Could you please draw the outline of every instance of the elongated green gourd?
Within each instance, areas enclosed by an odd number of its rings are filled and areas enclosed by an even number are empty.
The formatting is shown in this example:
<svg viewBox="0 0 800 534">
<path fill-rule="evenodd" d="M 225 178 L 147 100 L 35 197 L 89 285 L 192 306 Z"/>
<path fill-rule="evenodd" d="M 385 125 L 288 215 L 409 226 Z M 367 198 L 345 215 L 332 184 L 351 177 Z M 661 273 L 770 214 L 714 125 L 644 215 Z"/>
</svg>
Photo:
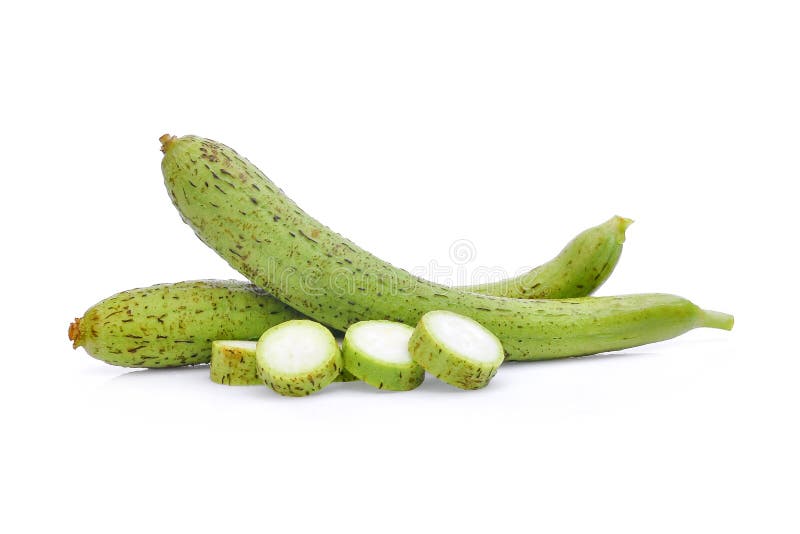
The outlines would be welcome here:
<svg viewBox="0 0 800 534">
<path fill-rule="evenodd" d="M 169 367 L 206 363 L 210 361 L 212 341 L 220 339 L 256 340 L 268 328 L 288 320 L 303 317 L 298 312 L 268 295 L 256 286 L 244 282 L 202 280 L 158 285 L 121 292 L 94 305 L 70 325 L 69 335 L 75 349 L 81 346 L 92 356 L 111 364 L 128 367 Z"/>
<path fill-rule="evenodd" d="M 339 331 L 361 320 L 386 319 L 413 325 L 428 311 L 444 309 L 472 317 L 500 338 L 508 359 L 531 360 L 583 355 L 625 348 L 667 339 L 701 326 L 731 329 L 732 316 L 702 310 L 687 300 L 671 295 L 654 294 L 559 300 L 522 300 L 472 293 L 422 280 L 373 256 L 306 214 L 257 168 L 230 148 L 210 140 L 192 136 L 177 138 L 167 135 L 161 137 L 163 155 L 162 170 L 170 197 L 186 223 L 192 227 L 198 237 L 247 278 L 293 308 Z"/>
<path fill-rule="evenodd" d="M 552 260 L 518 277 L 487 284 L 461 287 L 467 290 L 502 296 L 525 298 L 554 298 L 577 297 L 592 292 L 603 283 L 615 266 L 621 250 L 629 220 L 615 216 L 607 222 L 584 231 L 575 238 Z M 234 300 L 240 295 L 242 283 L 238 281 L 211 280 L 195 284 L 191 288 L 191 300 L 195 302 L 215 302 L 220 305 L 220 298 L 226 298 L 225 288 L 229 290 L 228 294 L 234 301 L 229 304 L 235 310 L 238 305 Z M 120 360 L 113 343 L 98 339 L 93 342 L 93 356 L 109 363 Z M 212 332 L 225 329 L 229 319 L 223 315 L 205 314 L 194 319 L 200 322 L 198 327 Z M 283 310 L 286 306 L 259 289 L 253 295 L 261 307 L 270 310 Z M 157 292 L 169 292 L 173 286 L 178 292 L 185 282 L 174 284 L 164 284 L 146 291 L 136 290 L 122 292 L 127 296 L 133 295 L 138 299 Z M 141 367 L 162 366 L 165 358 L 132 358 Z M 240 379 L 260 384 L 253 368 L 251 373 L 249 357 L 243 364 L 247 378 Z M 178 299 L 170 299 L 171 305 L 164 309 L 165 313 L 180 312 L 184 304 Z M 336 381 L 351 381 L 357 379 L 345 371 Z M 301 318 L 299 312 L 286 318 Z M 196 362 L 205 363 L 201 355 Z M 78 334 L 77 326 L 70 330 Z M 219 376 L 233 376 L 228 372 Z M 211 351 L 204 347 L 201 352 Z M 128 324 L 129 329 L 136 325 Z"/>
<path fill-rule="evenodd" d="M 602 224 L 585 230 L 572 239 L 555 258 L 519 276 L 490 283 L 468 286 L 461 286 L 460 289 L 491 295 L 519 298 L 535 299 L 540 298 L 553 299 L 581 297 L 590 295 L 608 279 L 619 259 L 625 239 L 625 231 L 633 221 L 623 217 L 615 216 Z"/>
</svg>

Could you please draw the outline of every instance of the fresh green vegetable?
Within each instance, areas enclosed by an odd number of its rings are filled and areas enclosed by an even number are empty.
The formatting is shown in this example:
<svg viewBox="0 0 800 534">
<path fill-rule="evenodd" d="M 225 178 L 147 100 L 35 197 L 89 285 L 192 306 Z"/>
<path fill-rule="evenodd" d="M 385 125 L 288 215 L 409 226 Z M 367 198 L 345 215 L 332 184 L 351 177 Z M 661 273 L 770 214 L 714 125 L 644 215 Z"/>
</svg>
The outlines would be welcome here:
<svg viewBox="0 0 800 534">
<path fill-rule="evenodd" d="M 525 298 L 553 298 L 576 297 L 589 293 L 601 285 L 613 269 L 621 251 L 629 220 L 615 216 L 607 222 L 584 231 L 571 241 L 556 258 L 518 277 L 487 284 L 461 287 L 462 289 L 501 296 Z M 243 283 L 238 281 L 209 280 L 198 283 L 182 282 L 175 284 L 163 284 L 156 287 L 126 291 L 107 300 L 113 302 L 116 296 L 138 295 L 145 292 L 158 299 L 161 293 L 173 293 L 165 303 L 164 312 L 171 316 L 184 312 L 186 308 L 182 300 L 174 298 L 174 293 L 183 292 L 186 284 L 192 284 L 191 291 L 192 303 L 211 302 L 224 308 L 239 309 Z M 140 344 L 124 344 L 124 349 L 99 339 L 95 342 L 82 340 L 74 346 L 86 344 L 87 351 L 97 358 L 118 365 L 133 365 L 141 367 L 153 367 L 164 366 L 166 351 L 156 353 L 160 356 L 156 359 L 153 352 L 141 352 L 139 357 L 121 358 L 119 350 L 126 350 Z M 286 320 L 303 316 L 298 312 L 294 313 L 285 305 L 254 285 L 246 289 L 253 294 L 253 301 L 245 305 L 257 305 L 262 309 L 281 312 L 274 319 Z M 229 320 L 223 315 L 205 314 L 194 320 L 199 328 L 213 332 L 226 330 Z M 204 363 L 210 353 L 210 344 L 196 340 L 194 344 L 202 345 L 201 352 L 191 360 L 195 363 Z M 70 339 L 75 340 L 80 334 L 79 322 L 83 319 L 78 319 L 70 328 Z M 350 381 L 358 379 L 344 371 L 337 381 Z M 155 336 L 165 336 L 163 322 L 155 327 Z M 161 346 L 172 338 L 156 337 Z M 126 324 L 128 331 L 138 326 L 129 320 Z M 169 359 L 168 365 L 182 365 Z M 221 301 L 227 298 L 233 299 L 229 304 Z M 126 337 L 123 341 L 139 339 L 134 337 Z M 149 330 L 154 330 L 146 325 L 137 325 Z M 140 333 L 127 334 L 137 337 Z M 249 365 L 248 358 L 243 364 Z"/>
<path fill-rule="evenodd" d="M 219 384 L 234 385 L 257 385 L 264 383 L 258 376 L 255 358 L 257 341 L 227 340 L 214 340 L 212 344 L 212 348 L 210 364 L 210 374 L 211 380 Z"/>
<path fill-rule="evenodd" d="M 120 292 L 90 307 L 81 318 L 76 318 L 69 328 L 69 337 L 75 349 L 82 346 L 91 356 L 111 364 L 129 367 L 172 367 L 210 362 L 212 340 L 223 339 L 255 340 L 268 328 L 288 320 L 303 317 L 298 312 L 270 296 L 252 284 L 235 281 L 202 280 L 159 285 Z"/>
<path fill-rule="evenodd" d="M 414 389 L 424 381 L 424 369 L 411 359 L 408 348 L 410 339 L 414 329 L 405 324 L 388 321 L 361 321 L 348 328 L 342 346 L 343 358 L 345 369 L 359 379 L 380 389 L 403 391 Z"/>
<path fill-rule="evenodd" d="M 292 320 L 271 328 L 262 335 L 258 342 L 256 352 L 256 362 L 259 375 L 265 383 L 278 393 L 289 396 L 305 396 L 324 388 L 338 377 L 343 366 L 341 354 L 336 340 L 330 331 L 321 324 L 308 320 Z"/>
<path fill-rule="evenodd" d="M 619 259 L 625 239 L 625 231 L 633 221 L 619 216 L 614 216 L 603 224 L 587 229 L 571 240 L 557 256 L 548 262 L 527 272 L 520 276 L 489 283 L 470 286 L 461 286 L 460 289 L 491 295 L 519 298 L 534 299 L 544 298 L 553 299 L 581 297 L 590 295 L 605 282 L 612 272 Z"/>
<path fill-rule="evenodd" d="M 446 383 L 466 390 L 482 388 L 487 385 L 503 361 L 504 357 L 503 348 L 499 340 L 488 330 L 472 319 L 449 311 L 432 311 L 424 314 L 414 331 L 409 344 L 409 349 L 413 359 L 427 371 Z"/>
<path fill-rule="evenodd" d="M 435 310 L 448 310 L 476 319 L 500 339 L 509 359 L 534 360 L 582 355 L 626 348 L 667 339 L 701 326 L 731 329 L 733 317 L 703 310 L 678 296 L 655 294 L 560 300 L 522 300 L 471 293 L 422 280 L 373 256 L 307 215 L 251 163 L 223 144 L 192 136 L 177 138 L 166 135 L 161 137 L 163 153 L 162 168 L 168 193 L 185 222 L 191 226 L 196 235 L 246 277 L 282 301 L 310 317 L 340 331 L 361 320 L 384 319 L 415 325 L 424 313 Z"/>
</svg>

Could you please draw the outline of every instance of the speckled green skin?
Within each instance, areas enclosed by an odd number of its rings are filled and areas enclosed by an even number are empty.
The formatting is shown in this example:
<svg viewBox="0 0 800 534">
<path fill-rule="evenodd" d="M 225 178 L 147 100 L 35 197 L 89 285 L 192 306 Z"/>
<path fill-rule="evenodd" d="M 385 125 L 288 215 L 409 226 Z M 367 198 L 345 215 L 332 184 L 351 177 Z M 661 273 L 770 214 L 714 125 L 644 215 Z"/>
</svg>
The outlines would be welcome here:
<svg viewBox="0 0 800 534">
<path fill-rule="evenodd" d="M 210 364 L 210 379 L 216 383 L 228 385 L 262 385 L 263 381 L 258 376 L 255 357 L 256 351 L 256 341 L 247 347 L 231 346 L 227 340 L 214 340 L 212 344 L 212 348 Z"/>
<path fill-rule="evenodd" d="M 629 219 L 615 217 L 606 222 L 584 231 L 572 240 L 556 258 L 518 277 L 487 284 L 459 287 L 462 289 L 492 295 L 520 298 L 564 298 L 588 295 L 604 283 L 614 268 L 621 252 L 625 236 L 625 230 L 630 223 Z M 192 292 L 196 299 L 223 304 L 219 300 L 220 293 L 229 287 L 232 298 L 239 298 L 242 283 L 238 281 L 209 280 L 194 286 Z M 269 309 L 285 310 L 288 308 L 265 292 L 259 291 L 259 304 Z M 252 374 L 241 369 L 243 383 L 261 383 L 252 367 Z M 353 381 L 358 379 L 346 372 L 336 381 Z M 286 319 L 303 317 L 299 312 L 293 314 L 287 310 Z M 113 357 L 113 353 L 99 354 L 99 358 L 107 361 Z M 150 366 L 147 361 L 141 361 L 140 366 Z M 236 372 L 232 370 L 231 377 L 235 377 Z M 233 301 L 232 306 L 238 305 Z"/>
<path fill-rule="evenodd" d="M 428 324 L 427 319 L 431 313 L 450 313 L 446 312 L 435 311 L 424 314 L 416 328 L 409 342 L 409 350 L 414 360 L 427 371 L 439 379 L 449 384 L 462 389 L 471 390 L 485 387 L 495 375 L 503 360 L 503 348 L 497 340 L 497 360 L 493 362 L 481 362 L 472 360 L 452 350 L 441 340 L 437 337 Z M 475 325 L 494 337 L 492 333 L 476 322 Z"/>
<path fill-rule="evenodd" d="M 255 340 L 268 328 L 285 321 L 302 317 L 298 312 L 268 295 L 256 286 L 245 282 L 201 280 L 158 285 L 120 292 L 94 305 L 70 326 L 70 337 L 75 348 L 82 346 L 88 354 L 110 364 L 128 367 L 159 368 L 209 363 L 212 341 L 216 339 L 232 339 Z"/>
<path fill-rule="evenodd" d="M 600 286 L 609 276 L 616 264 L 622 249 L 626 229 L 630 221 L 619 217 L 615 217 L 607 222 L 582 232 L 568 244 L 556 258 L 518 277 L 487 284 L 460 287 L 465 290 L 500 296 L 519 298 L 556 298 L 577 297 L 589 294 Z M 224 305 L 219 301 L 221 293 L 228 289 L 232 299 L 240 298 L 242 283 L 238 281 L 208 280 L 196 285 L 191 290 L 194 298 Z M 260 306 L 272 310 L 286 310 L 285 319 L 303 317 L 299 312 L 293 314 L 286 306 L 267 293 L 256 289 Z M 95 344 L 97 353 L 95 357 L 108 362 L 125 360 L 119 357 L 118 348 L 99 348 L 104 344 L 100 341 Z M 261 384 L 252 367 L 252 374 L 243 370 L 242 384 L 250 383 Z M 354 381 L 359 379 L 345 371 L 336 381 Z M 153 367 L 156 362 L 133 358 L 132 360 L 139 362 L 136 366 Z M 171 285 L 164 284 L 163 292 Z M 235 377 L 236 371 L 232 370 L 230 376 Z M 165 360 L 160 357 L 158 367 Z M 116 363 L 116 365 L 131 365 L 126 363 Z M 232 301 L 231 306 L 236 307 L 237 303 Z M 126 341 L 137 339 L 130 336 Z"/>
<path fill-rule="evenodd" d="M 334 381 L 335 382 L 348 382 L 359 381 L 359 379 L 351 373 L 344 367 L 340 373 Z"/>
<path fill-rule="evenodd" d="M 345 370 L 349 371 L 355 377 L 379 389 L 384 389 L 396 391 L 409 391 L 419 386 L 424 381 L 424 370 L 420 365 L 413 361 L 403 364 L 395 363 L 377 359 L 372 355 L 366 352 L 354 343 L 351 334 L 354 329 L 376 321 L 364 321 L 351 326 L 345 334 L 342 346 L 342 353 Z M 414 328 L 403 324 L 409 331 L 410 335 Z"/>
<path fill-rule="evenodd" d="M 259 376 L 265 384 L 281 395 L 298 397 L 305 396 L 320 390 L 328 385 L 339 377 L 343 367 L 341 352 L 337 343 L 330 331 L 321 324 L 308 320 L 292 320 L 271 328 L 264 333 L 259 340 L 256 351 L 256 363 Z M 303 373 L 289 374 L 283 373 L 269 366 L 266 356 L 269 349 L 269 337 L 279 329 L 295 328 L 298 327 L 298 335 L 303 336 L 303 329 L 310 327 L 322 329 L 326 332 L 330 339 L 328 350 L 328 355 L 323 364 L 316 368 Z"/>
<path fill-rule="evenodd" d="M 501 341 L 509 359 L 534 360 L 583 355 L 626 348 L 667 339 L 699 326 L 719 326 L 717 321 L 709 321 L 707 314 L 686 300 L 675 296 L 655 294 L 561 300 L 527 300 L 497 297 L 463 291 L 422 280 L 375 257 L 307 215 L 252 164 L 231 149 L 213 141 L 191 136 L 179 138 L 162 136 L 162 170 L 169 195 L 184 220 L 201 239 L 243 275 L 298 311 L 339 331 L 361 320 L 384 319 L 415 325 L 425 312 L 442 308 L 471 317 L 493 332 Z"/>
<path fill-rule="evenodd" d="M 469 286 L 459 286 L 460 289 L 491 295 L 531 299 L 556 299 L 588 296 L 598 289 L 607 279 L 614 269 L 620 257 L 625 239 L 625 232 L 632 220 L 616 216 L 601 224 L 583 231 L 569 242 L 557 256 L 548 262 L 527 272 L 520 276 L 491 283 Z"/>
<path fill-rule="evenodd" d="M 343 366 L 343 368 L 339 375 L 333 382 L 348 382 L 359 381 L 359 379 L 351 373 Z M 343 335 L 337 335 L 336 340 L 341 353 L 343 341 Z"/>
</svg>

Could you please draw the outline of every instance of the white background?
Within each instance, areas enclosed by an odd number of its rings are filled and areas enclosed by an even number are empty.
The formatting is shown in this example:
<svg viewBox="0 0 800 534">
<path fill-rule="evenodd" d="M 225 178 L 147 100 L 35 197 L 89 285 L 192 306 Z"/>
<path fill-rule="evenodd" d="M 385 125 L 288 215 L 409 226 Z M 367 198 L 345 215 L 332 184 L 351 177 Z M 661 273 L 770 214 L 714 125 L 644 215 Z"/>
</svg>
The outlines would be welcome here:
<svg viewBox="0 0 800 534">
<path fill-rule="evenodd" d="M 234 2 L 20 3 L 0 13 L 3 268 L 2 503 L 2 531 L 162 532 L 308 531 L 687 532 L 798 532 L 798 484 L 797 215 L 797 195 L 789 190 L 800 170 L 800 21 L 796 2 L 681 0 L 666 2 L 287 2 L 256 5 Z M 336 384 L 306 399 L 284 399 L 264 388 L 227 388 L 209 382 L 206 367 L 141 372 L 112 367 L 70 348 L 67 324 L 98 300 L 124 289 L 183 279 L 240 277 L 183 226 L 163 189 L 157 138 L 164 133 L 202 135 L 227 143 L 256 163 L 309 213 L 379 256 L 407 269 L 451 262 L 447 248 L 458 238 L 474 242 L 477 256 L 465 269 L 496 265 L 511 272 L 548 260 L 572 235 L 617 213 L 634 219 L 619 267 L 599 293 L 670 292 L 736 316 L 735 331 L 697 330 L 675 340 L 609 355 L 535 364 L 507 364 L 487 389 L 462 393 L 431 378 L 413 393 L 378 392 L 362 384 Z"/>
</svg>

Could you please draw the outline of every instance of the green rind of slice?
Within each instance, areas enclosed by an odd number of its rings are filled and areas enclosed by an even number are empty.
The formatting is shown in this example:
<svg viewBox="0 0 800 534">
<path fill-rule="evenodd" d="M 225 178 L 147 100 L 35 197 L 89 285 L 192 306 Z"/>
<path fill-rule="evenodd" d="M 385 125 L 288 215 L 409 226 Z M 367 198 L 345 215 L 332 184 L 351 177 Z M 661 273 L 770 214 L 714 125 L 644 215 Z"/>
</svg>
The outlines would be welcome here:
<svg viewBox="0 0 800 534">
<path fill-rule="evenodd" d="M 424 369 L 412 359 L 408 351 L 408 342 L 414 330 L 411 326 L 391 321 L 376 320 L 359 322 L 347 329 L 342 346 L 342 350 L 345 369 L 357 378 L 377 388 L 398 391 L 407 391 L 418 387 L 424 379 Z"/>
</svg>

